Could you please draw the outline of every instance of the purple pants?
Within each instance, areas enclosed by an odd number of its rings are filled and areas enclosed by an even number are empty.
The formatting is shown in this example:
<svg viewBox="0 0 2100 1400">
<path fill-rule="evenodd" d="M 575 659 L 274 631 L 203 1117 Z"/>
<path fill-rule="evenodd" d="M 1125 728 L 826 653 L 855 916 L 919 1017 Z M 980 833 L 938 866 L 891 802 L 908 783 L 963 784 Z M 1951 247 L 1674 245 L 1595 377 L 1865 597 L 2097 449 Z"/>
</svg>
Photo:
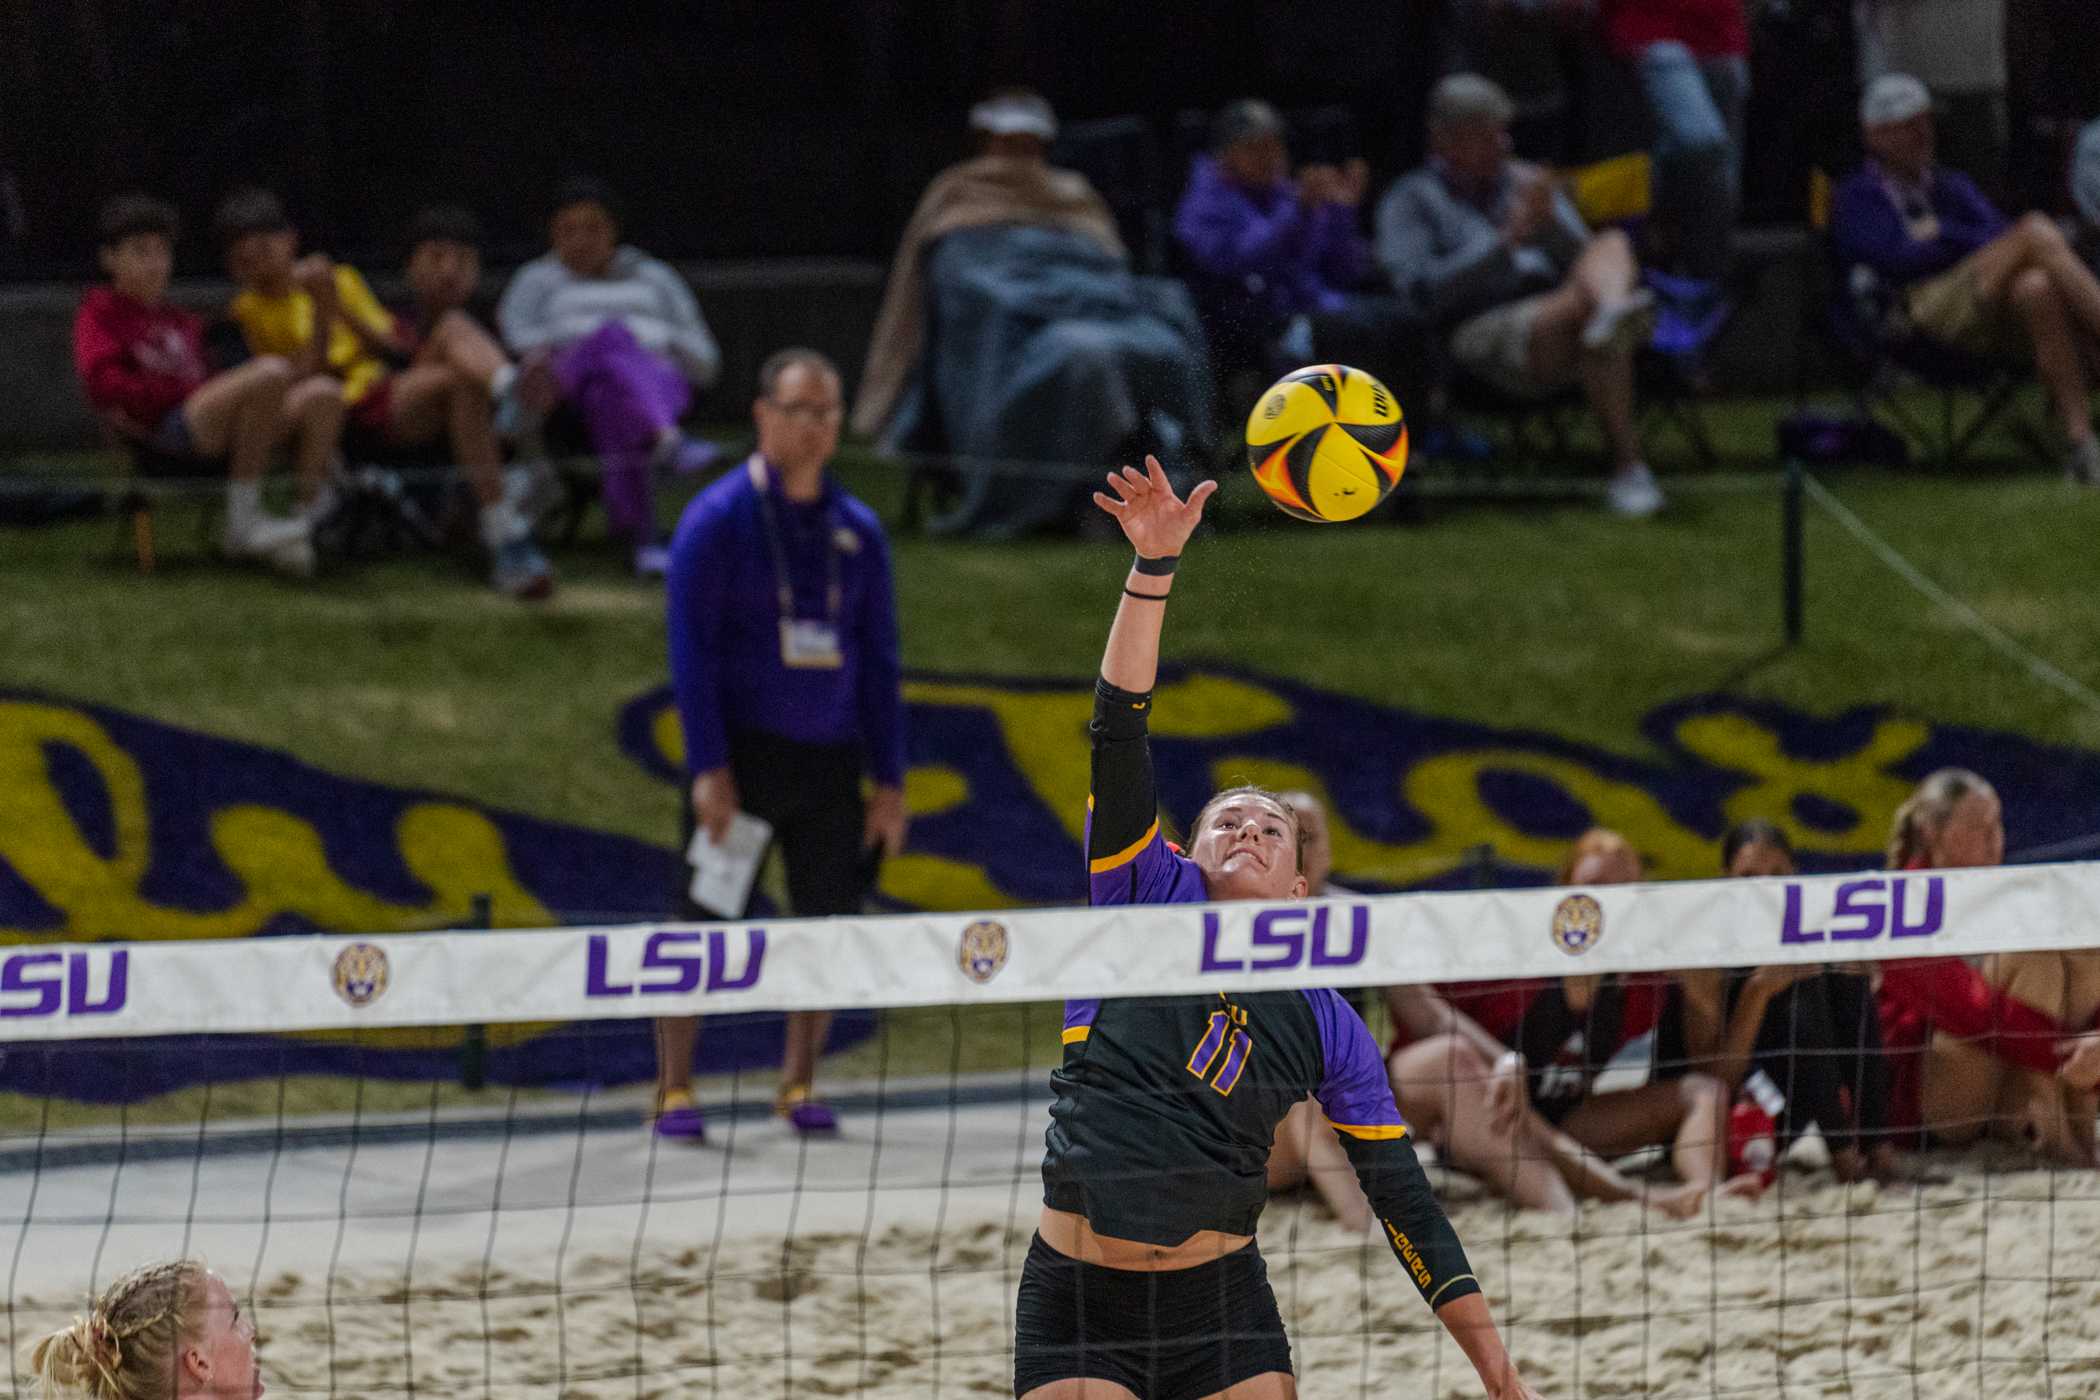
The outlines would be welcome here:
<svg viewBox="0 0 2100 1400">
<path fill-rule="evenodd" d="M 691 398 L 691 386 L 673 361 L 642 346 L 623 322 L 613 320 L 556 354 L 552 368 L 567 401 L 576 407 L 603 469 L 603 499 L 612 529 L 637 541 L 651 541 L 656 533 L 649 468 L 652 454 L 662 430 L 675 425 Z"/>
</svg>

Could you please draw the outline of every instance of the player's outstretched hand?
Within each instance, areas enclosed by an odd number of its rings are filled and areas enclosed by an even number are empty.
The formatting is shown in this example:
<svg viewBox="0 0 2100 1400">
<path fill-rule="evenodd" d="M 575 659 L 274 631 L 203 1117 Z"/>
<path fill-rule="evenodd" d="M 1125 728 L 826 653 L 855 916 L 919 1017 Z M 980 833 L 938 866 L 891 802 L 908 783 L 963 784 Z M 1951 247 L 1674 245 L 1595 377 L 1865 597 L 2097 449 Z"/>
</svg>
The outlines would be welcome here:
<svg viewBox="0 0 2100 1400">
<path fill-rule="evenodd" d="M 1093 502 L 1116 519 L 1138 555 L 1150 558 L 1178 555 L 1201 519 L 1205 502 L 1215 491 L 1218 483 L 1208 480 L 1196 484 L 1185 501 L 1177 497 L 1157 457 L 1148 455 L 1144 473 L 1127 466 L 1106 477 L 1113 496 L 1095 491 Z"/>
<path fill-rule="evenodd" d="M 1511 1375 L 1506 1384 L 1490 1389 L 1490 1400 L 1542 1400 L 1538 1393 L 1520 1378 Z"/>
</svg>

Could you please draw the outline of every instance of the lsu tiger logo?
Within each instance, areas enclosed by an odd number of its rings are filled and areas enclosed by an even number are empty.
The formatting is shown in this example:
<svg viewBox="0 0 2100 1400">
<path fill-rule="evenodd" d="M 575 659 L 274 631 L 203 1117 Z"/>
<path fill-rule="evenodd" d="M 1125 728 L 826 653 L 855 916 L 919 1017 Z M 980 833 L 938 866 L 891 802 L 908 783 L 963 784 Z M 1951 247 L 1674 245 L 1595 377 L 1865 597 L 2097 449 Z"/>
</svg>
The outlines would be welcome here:
<svg viewBox="0 0 2100 1400">
<path fill-rule="evenodd" d="M 338 996 L 351 1007 L 364 1007 L 379 999 L 387 990 L 390 974 L 388 957 L 384 949 L 374 944 L 359 942 L 346 945 L 337 956 L 333 966 L 333 986 Z"/>
<path fill-rule="evenodd" d="M 1600 904 L 1588 894 L 1572 894 L 1562 899 L 1555 908 L 1551 926 L 1552 939 L 1562 951 L 1572 956 L 1578 956 L 1590 950 L 1601 938 L 1603 930 L 1603 916 Z"/>
<path fill-rule="evenodd" d="M 977 920 L 967 925 L 961 935 L 958 952 L 958 966 L 965 975 L 978 984 L 988 983 L 1006 964 L 1009 952 L 1009 936 L 1003 924 L 994 920 Z"/>
</svg>

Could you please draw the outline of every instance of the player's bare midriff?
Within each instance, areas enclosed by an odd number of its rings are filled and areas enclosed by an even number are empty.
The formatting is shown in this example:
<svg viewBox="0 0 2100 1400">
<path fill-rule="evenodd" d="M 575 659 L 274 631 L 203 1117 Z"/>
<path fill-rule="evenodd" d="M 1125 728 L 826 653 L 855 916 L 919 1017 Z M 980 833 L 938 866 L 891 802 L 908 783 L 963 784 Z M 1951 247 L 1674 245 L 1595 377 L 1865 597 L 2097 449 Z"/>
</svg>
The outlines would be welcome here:
<svg viewBox="0 0 2100 1400">
<path fill-rule="evenodd" d="M 1203 1265 L 1251 1244 L 1253 1237 L 1208 1230 L 1198 1231 L 1178 1244 L 1168 1246 L 1097 1234 L 1085 1216 L 1044 1206 L 1037 1231 L 1045 1244 L 1062 1255 L 1099 1266 L 1132 1271 L 1174 1271 Z"/>
</svg>

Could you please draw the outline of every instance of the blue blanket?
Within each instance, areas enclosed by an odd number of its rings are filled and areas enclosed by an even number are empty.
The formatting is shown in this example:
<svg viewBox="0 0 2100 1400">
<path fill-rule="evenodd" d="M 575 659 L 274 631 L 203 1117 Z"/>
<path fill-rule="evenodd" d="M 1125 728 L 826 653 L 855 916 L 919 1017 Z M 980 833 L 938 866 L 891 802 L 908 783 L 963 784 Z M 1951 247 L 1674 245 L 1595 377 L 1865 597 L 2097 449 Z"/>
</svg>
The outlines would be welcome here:
<svg viewBox="0 0 2100 1400">
<path fill-rule="evenodd" d="M 1201 330 L 1186 290 L 1177 282 L 1133 276 L 1125 261 L 1078 234 L 1032 226 L 1000 225 L 956 231 L 942 238 L 928 256 L 929 339 L 913 381 L 885 444 L 907 452 L 946 453 L 958 460 L 963 487 L 957 504 L 929 524 L 931 531 L 1000 540 L 1070 522 L 1107 469 L 1141 450 L 1157 451 L 1172 466 L 1205 456 L 1211 424 L 1211 383 Z"/>
</svg>

